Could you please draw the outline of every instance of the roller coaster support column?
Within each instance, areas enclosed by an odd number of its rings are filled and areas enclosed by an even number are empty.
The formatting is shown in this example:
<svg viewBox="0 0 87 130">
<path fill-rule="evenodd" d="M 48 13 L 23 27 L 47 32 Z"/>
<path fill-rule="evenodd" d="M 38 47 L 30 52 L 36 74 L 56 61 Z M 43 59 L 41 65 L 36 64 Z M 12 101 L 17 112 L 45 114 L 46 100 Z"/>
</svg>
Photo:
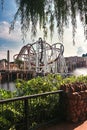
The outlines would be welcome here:
<svg viewBox="0 0 87 130">
<path fill-rule="evenodd" d="M 36 50 L 37 48 L 36 55 L 36 72 L 40 71 L 39 70 L 39 45 L 37 41 L 36 46 Z"/>
<path fill-rule="evenodd" d="M 44 55 L 43 58 L 44 56 L 44 73 L 48 72 L 47 71 L 47 63 L 46 50 L 46 43 L 44 42 L 43 46 L 44 44 L 44 53 L 43 51 Z"/>
</svg>

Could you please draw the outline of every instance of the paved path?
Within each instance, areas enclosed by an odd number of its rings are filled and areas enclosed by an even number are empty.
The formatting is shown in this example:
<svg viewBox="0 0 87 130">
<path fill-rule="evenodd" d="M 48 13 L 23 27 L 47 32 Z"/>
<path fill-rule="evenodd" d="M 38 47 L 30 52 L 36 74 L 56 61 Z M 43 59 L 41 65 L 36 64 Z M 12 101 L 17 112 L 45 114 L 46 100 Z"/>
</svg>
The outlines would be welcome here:
<svg viewBox="0 0 87 130">
<path fill-rule="evenodd" d="M 84 122 L 74 129 L 75 130 L 87 130 L 87 121 L 84 121 Z"/>
<path fill-rule="evenodd" d="M 47 127 L 45 127 L 39 130 L 87 130 L 87 120 L 81 123 L 76 124 L 78 123 L 74 124 L 76 123 L 68 123 L 66 122 L 62 123 L 52 126 L 45 128 Z"/>
</svg>

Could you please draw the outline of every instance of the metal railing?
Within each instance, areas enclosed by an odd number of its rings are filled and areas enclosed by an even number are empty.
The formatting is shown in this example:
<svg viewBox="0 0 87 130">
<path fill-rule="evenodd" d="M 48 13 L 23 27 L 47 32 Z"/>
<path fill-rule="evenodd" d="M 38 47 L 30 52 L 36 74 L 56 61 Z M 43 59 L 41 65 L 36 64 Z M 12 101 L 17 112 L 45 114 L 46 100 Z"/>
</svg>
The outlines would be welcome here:
<svg viewBox="0 0 87 130">
<path fill-rule="evenodd" d="M 60 94 L 64 91 L 60 90 L 59 91 L 53 92 L 48 92 L 41 94 L 31 95 L 29 96 L 19 97 L 11 99 L 4 100 L 0 100 L 0 129 L 3 130 L 9 130 L 11 127 L 11 130 L 26 130 L 35 129 L 45 124 L 47 124 L 52 121 L 57 120 L 58 120 L 59 116 L 59 106 Z"/>
</svg>

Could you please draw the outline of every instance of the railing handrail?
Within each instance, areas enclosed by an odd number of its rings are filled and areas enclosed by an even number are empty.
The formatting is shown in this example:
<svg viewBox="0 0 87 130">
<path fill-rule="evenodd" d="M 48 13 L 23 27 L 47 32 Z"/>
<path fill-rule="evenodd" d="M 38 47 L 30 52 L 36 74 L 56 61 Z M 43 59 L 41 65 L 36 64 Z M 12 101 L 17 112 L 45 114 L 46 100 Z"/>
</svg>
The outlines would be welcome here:
<svg viewBox="0 0 87 130">
<path fill-rule="evenodd" d="M 37 97 L 38 95 L 38 97 L 41 96 L 45 96 L 49 94 L 54 94 L 63 92 L 63 90 L 59 90 L 57 91 L 47 92 L 39 94 L 30 95 L 26 96 L 17 97 L 4 100 L 2 100 L 4 99 L 0 100 L 0 104 L 11 102 L 13 101 L 24 100 Z"/>
</svg>

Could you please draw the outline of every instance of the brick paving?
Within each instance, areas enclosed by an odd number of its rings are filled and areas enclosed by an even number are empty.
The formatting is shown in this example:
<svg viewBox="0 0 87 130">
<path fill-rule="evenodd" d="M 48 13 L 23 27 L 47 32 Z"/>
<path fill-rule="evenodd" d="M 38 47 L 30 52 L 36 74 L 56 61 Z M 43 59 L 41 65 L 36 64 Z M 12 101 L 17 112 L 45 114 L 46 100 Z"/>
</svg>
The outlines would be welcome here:
<svg viewBox="0 0 87 130">
<path fill-rule="evenodd" d="M 57 124 L 52 126 L 46 127 L 39 129 L 40 130 L 87 130 L 87 120 L 81 123 L 74 123 L 66 122 Z"/>
</svg>

